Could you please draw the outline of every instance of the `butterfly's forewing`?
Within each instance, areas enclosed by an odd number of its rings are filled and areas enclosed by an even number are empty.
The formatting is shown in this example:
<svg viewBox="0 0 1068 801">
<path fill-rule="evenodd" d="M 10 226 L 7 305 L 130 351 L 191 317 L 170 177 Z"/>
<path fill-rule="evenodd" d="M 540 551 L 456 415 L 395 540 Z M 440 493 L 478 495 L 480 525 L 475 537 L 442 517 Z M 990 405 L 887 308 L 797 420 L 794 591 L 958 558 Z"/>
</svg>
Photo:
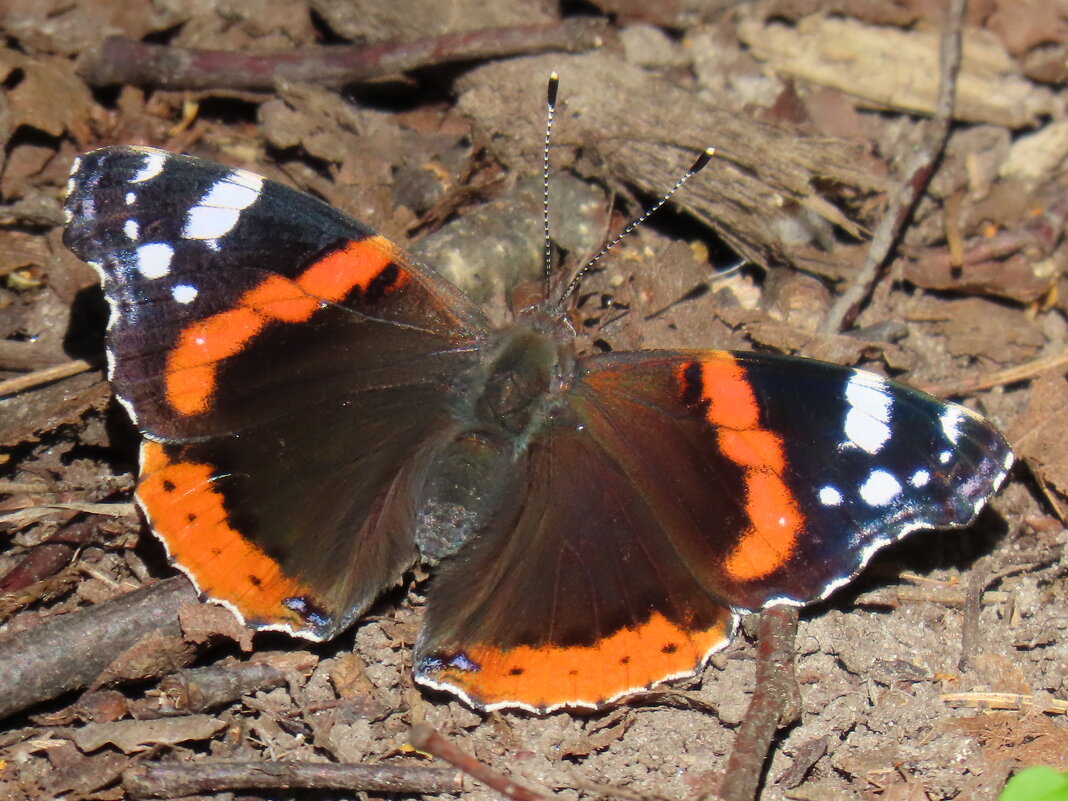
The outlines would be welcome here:
<svg viewBox="0 0 1068 801">
<path fill-rule="evenodd" d="M 67 245 L 99 270 L 112 313 L 107 336 L 110 375 L 118 395 L 145 435 L 138 500 L 172 556 L 206 595 L 232 605 L 252 626 L 284 628 L 314 638 L 330 636 L 345 626 L 417 557 L 411 534 L 414 494 L 422 478 L 419 467 L 438 441 L 450 437 L 452 393 L 478 359 L 488 328 L 483 314 L 461 293 L 374 232 L 320 201 L 244 171 L 146 148 L 116 147 L 88 153 L 76 166 L 69 185 Z"/>
<path fill-rule="evenodd" d="M 1003 479 L 1013 458 L 1003 439 L 986 421 L 969 411 L 867 373 L 817 362 L 752 353 L 698 352 L 633 352 L 584 360 L 561 410 L 530 445 L 528 489 L 515 524 L 503 523 L 439 574 L 428 602 L 428 614 L 416 655 L 417 679 L 461 694 L 483 708 L 519 706 L 537 710 L 576 705 L 596 706 L 670 676 L 692 672 L 729 637 L 733 612 L 778 602 L 803 603 L 825 595 L 857 573 L 875 550 L 914 529 L 961 526 L 969 523 Z"/>
</svg>

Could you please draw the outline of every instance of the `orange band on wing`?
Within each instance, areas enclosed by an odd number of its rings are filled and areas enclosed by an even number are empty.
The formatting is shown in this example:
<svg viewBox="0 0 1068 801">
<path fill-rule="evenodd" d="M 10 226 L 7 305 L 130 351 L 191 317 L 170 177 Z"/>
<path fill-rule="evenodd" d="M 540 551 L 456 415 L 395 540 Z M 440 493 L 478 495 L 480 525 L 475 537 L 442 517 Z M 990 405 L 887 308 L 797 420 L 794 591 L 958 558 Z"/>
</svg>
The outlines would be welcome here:
<svg viewBox="0 0 1068 801">
<path fill-rule="evenodd" d="M 700 367 L 701 399 L 707 402 L 705 418 L 716 429 L 718 449 L 744 472 L 746 510 L 751 524 L 725 560 L 725 570 L 736 580 L 753 580 L 765 577 L 785 566 L 795 549 L 805 522 L 793 494 L 782 478 L 786 463 L 781 436 L 760 426 L 760 408 L 742 367 L 733 356 L 726 352 L 709 354 L 696 363 Z M 695 362 L 680 366 L 677 379 L 685 389 L 693 379 L 687 374 Z"/>
<path fill-rule="evenodd" d="M 191 324 L 183 331 L 168 358 L 165 373 L 167 400 L 175 411 L 184 416 L 202 414 L 208 410 L 215 390 L 218 364 L 242 351 L 268 324 L 276 322 L 303 323 L 327 303 L 343 301 L 356 287 L 364 292 L 393 269 L 382 289 L 395 289 L 407 282 L 409 275 L 395 263 L 402 258 L 398 249 L 386 239 L 378 235 L 355 241 L 313 263 L 293 280 L 273 275 L 243 294 L 232 308 Z"/>
<path fill-rule="evenodd" d="M 744 430 L 758 429 L 759 423 L 759 407 L 742 368 L 730 354 L 725 352 L 712 353 L 700 362 L 703 397 L 709 403 L 706 416 L 710 424 L 727 429 Z"/>
<path fill-rule="evenodd" d="M 711 653 L 730 640 L 731 615 L 724 608 L 722 619 L 713 627 L 699 631 L 688 631 L 655 612 L 645 624 L 632 629 L 624 629 L 589 646 L 535 648 L 522 646 L 507 650 L 481 646 L 464 649 L 462 656 L 429 677 L 433 682 L 451 686 L 483 707 L 519 704 L 542 711 L 561 706 L 596 706 L 665 679 L 694 673 Z M 460 668 L 457 663 L 471 665 L 468 669 Z"/>
<path fill-rule="evenodd" d="M 310 295 L 336 302 L 341 301 L 358 285 L 365 293 L 373 282 L 380 277 L 389 265 L 398 262 L 399 251 L 392 243 L 377 234 L 364 240 L 349 243 L 346 247 L 327 256 L 309 266 L 297 280 L 297 284 Z M 398 267 L 398 272 L 391 285 L 393 289 L 402 288 L 409 275 Z"/>
<path fill-rule="evenodd" d="M 306 606 L 312 597 L 307 587 L 283 574 L 277 563 L 230 525 L 222 496 L 214 487 L 212 465 L 171 460 L 160 443 L 145 440 L 141 452 L 141 474 L 137 496 L 156 534 L 164 543 L 172 560 L 190 575 L 201 592 L 212 599 L 230 604 L 253 626 L 284 626 L 294 631 L 306 628 L 307 621 L 296 611 L 286 606 L 286 601 L 302 599 Z"/>
</svg>

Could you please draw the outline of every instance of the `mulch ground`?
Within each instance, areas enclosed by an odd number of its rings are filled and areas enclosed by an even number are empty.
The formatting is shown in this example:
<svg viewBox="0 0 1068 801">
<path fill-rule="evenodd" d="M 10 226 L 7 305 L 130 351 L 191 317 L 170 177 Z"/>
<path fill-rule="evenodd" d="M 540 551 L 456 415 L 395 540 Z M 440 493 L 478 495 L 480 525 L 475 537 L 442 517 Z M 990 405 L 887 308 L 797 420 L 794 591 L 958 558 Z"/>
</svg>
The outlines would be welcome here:
<svg viewBox="0 0 1068 801">
<path fill-rule="evenodd" d="M 925 0 L 879 3 L 791 0 L 648 3 L 608 0 L 563 6 L 519 0 L 400 3 L 382 0 L 159 3 L 118 0 L 10 0 L 0 6 L 0 648 L 0 799 L 115 799 L 127 797 L 355 797 L 356 791 L 473 799 L 498 795 L 409 747 L 413 725 L 428 724 L 469 755 L 527 787 L 562 798 L 690 799 L 716 792 L 749 704 L 757 667 L 753 623 L 699 675 L 597 714 L 476 714 L 456 701 L 416 690 L 409 667 L 427 577 L 421 574 L 383 599 L 355 629 L 325 645 L 244 632 L 222 608 L 199 604 L 142 524 L 132 500 L 138 438 L 103 377 L 106 310 L 94 273 L 61 245 L 63 192 L 74 156 L 102 144 L 142 143 L 241 166 L 314 193 L 416 251 L 505 321 L 513 288 L 541 275 L 541 172 L 545 79 L 555 69 L 563 82 L 554 139 L 553 230 L 565 263 L 578 265 L 676 180 L 704 147 L 716 146 L 717 158 L 658 215 L 617 246 L 582 287 L 583 349 L 666 347 L 763 349 L 866 367 L 978 409 L 1004 430 L 1019 460 L 1004 489 L 968 530 L 918 533 L 880 553 L 853 584 L 803 611 L 796 639 L 797 715 L 776 737 L 758 794 L 761 799 L 992 799 L 1020 766 L 1043 763 L 1068 771 L 1068 588 L 1064 558 L 1068 504 L 1068 282 L 1065 277 L 1068 16 L 1059 3 L 995 0 L 970 3 L 962 24 Z M 946 26 L 964 33 L 952 115 L 938 111 L 947 83 L 938 58 Z M 208 61 L 191 50 L 223 51 Z"/>
</svg>

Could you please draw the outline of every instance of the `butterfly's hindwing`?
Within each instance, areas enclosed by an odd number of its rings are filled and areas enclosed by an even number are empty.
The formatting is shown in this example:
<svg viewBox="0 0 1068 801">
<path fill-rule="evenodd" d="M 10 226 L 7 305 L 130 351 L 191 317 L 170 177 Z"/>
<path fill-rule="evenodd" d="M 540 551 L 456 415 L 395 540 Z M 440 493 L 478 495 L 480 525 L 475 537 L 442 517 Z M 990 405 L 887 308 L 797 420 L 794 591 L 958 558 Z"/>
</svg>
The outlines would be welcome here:
<svg viewBox="0 0 1068 801">
<path fill-rule="evenodd" d="M 531 442 L 526 493 L 515 526 L 495 531 L 438 574 L 416 656 L 417 679 L 430 686 L 452 689 L 481 707 L 496 708 L 522 697 L 533 710 L 545 711 L 580 696 L 596 706 L 668 676 L 690 673 L 729 638 L 734 613 L 777 603 L 804 603 L 823 596 L 856 574 L 875 550 L 914 529 L 966 526 L 1005 477 L 1013 457 L 1001 436 L 979 415 L 865 372 L 807 360 L 750 353 L 695 351 L 612 354 L 581 361 L 563 413 Z M 604 694 L 591 700 L 592 686 Z"/>
</svg>

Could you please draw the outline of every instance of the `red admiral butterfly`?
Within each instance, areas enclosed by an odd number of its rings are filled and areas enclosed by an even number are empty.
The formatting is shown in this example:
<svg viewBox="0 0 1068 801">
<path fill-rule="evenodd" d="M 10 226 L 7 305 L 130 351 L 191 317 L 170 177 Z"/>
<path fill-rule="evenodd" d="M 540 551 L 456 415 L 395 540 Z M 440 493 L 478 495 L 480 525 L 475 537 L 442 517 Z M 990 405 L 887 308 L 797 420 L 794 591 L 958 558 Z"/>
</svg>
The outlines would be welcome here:
<svg viewBox="0 0 1068 801">
<path fill-rule="evenodd" d="M 915 529 L 966 526 L 1005 477 L 1013 458 L 1003 438 L 980 415 L 867 372 L 780 355 L 701 350 L 576 354 L 568 322 L 548 304 L 528 309 L 507 329 L 495 329 L 477 306 L 449 282 L 373 231 L 317 199 L 243 171 L 143 147 L 111 147 L 78 159 L 68 187 L 66 245 L 99 271 L 110 308 L 107 367 L 117 395 L 145 436 L 137 498 L 156 535 L 204 596 L 229 607 L 249 625 L 322 641 L 347 628 L 418 560 L 437 565 L 413 662 L 418 683 L 450 691 L 479 709 L 598 707 L 664 679 L 692 674 L 731 638 L 740 611 L 820 599 L 858 573 L 874 551 Z"/>
</svg>

